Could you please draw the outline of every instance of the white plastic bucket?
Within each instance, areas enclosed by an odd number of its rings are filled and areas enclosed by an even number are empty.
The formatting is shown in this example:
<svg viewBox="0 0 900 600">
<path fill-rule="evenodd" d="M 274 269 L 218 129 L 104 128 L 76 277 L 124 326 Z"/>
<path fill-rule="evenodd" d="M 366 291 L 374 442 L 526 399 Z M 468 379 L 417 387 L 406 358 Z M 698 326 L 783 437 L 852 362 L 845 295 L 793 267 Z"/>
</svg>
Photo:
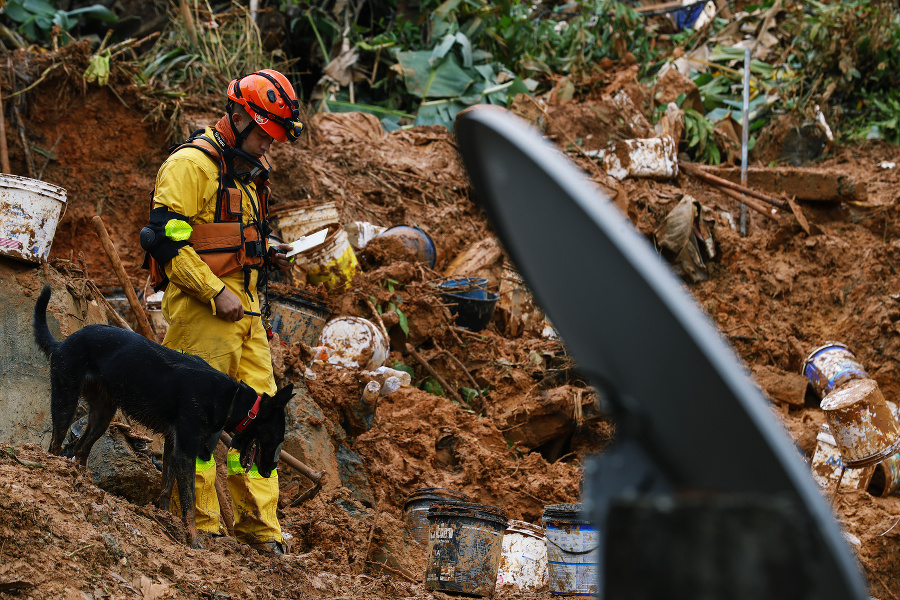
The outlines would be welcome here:
<svg viewBox="0 0 900 600">
<path fill-rule="evenodd" d="M 64 188 L 38 180 L 7 174 L 0 174 L 0 255 L 32 263 L 40 263 L 47 260 L 58 223 L 64 213 L 67 192 Z"/>
<path fill-rule="evenodd" d="M 549 588 L 550 594 L 563 595 L 597 595 L 599 586 L 600 531 L 592 524 L 581 516 L 581 506 L 576 504 L 545 505 L 543 520 L 545 530 L 548 561 Z"/>
<path fill-rule="evenodd" d="M 388 342 L 379 328 L 370 321 L 362 318 L 345 316 L 333 319 L 326 324 L 321 335 L 319 345 L 326 346 L 329 350 L 328 362 L 346 367 L 361 368 L 365 370 L 374 370 L 383 365 L 389 354 Z"/>
<path fill-rule="evenodd" d="M 510 520 L 503 538 L 500 562 L 497 581 L 497 585 L 513 585 L 523 590 L 533 590 L 541 588 L 548 584 L 548 571 L 547 552 L 543 528 L 523 521 Z"/>
<path fill-rule="evenodd" d="M 340 222 L 340 215 L 336 203 L 326 203 L 317 205 L 287 207 L 273 212 L 271 217 L 280 231 L 281 236 L 285 243 L 291 243 L 308 234 L 319 230 L 331 224 Z"/>
</svg>

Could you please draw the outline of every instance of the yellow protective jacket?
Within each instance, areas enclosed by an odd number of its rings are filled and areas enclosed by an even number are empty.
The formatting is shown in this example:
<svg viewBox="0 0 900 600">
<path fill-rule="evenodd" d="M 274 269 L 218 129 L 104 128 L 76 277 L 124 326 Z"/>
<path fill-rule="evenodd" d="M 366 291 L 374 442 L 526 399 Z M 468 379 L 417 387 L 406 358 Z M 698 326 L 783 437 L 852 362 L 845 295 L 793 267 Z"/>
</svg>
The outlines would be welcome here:
<svg viewBox="0 0 900 600">
<path fill-rule="evenodd" d="M 227 288 L 242 300 L 245 310 L 259 312 L 259 298 L 256 288 L 259 272 L 255 269 L 250 270 L 247 282 L 243 270 L 221 277 L 217 277 L 191 246 L 184 246 L 164 268 L 169 281 L 162 303 L 163 314 L 170 326 L 162 345 L 182 352 L 199 355 L 212 366 L 244 381 L 259 393 L 274 394 L 276 390 L 271 365 L 268 344 L 260 318 L 248 316 L 237 322 L 226 321 L 215 316 L 215 296 Z M 153 200 L 155 206 L 165 206 L 171 211 L 185 216 L 191 226 L 213 223 L 215 219 L 219 177 L 218 165 L 201 150 L 194 148 L 184 148 L 172 154 L 162 165 L 157 176 Z M 255 184 L 251 182 L 245 185 L 252 197 L 241 187 L 242 222 L 245 226 L 253 220 L 259 200 Z M 211 127 L 205 132 L 211 137 Z"/>
</svg>

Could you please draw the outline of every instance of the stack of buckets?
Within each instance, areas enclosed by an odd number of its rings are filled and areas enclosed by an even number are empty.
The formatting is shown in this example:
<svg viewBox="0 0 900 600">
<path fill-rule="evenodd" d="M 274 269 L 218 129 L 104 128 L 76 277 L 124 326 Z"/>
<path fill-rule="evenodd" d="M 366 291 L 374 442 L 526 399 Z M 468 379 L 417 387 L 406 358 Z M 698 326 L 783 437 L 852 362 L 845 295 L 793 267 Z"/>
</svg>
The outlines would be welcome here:
<svg viewBox="0 0 900 600">
<path fill-rule="evenodd" d="M 359 268 L 359 264 L 346 232 L 340 224 L 340 216 L 335 202 L 326 204 L 293 206 L 272 213 L 272 218 L 280 229 L 282 239 L 289 243 L 327 227 L 328 235 L 321 245 L 298 254 L 296 260 L 297 264 L 306 270 L 308 282 L 314 285 L 321 283 L 331 292 L 342 292 L 348 290 Z"/>
<path fill-rule="evenodd" d="M 497 584 L 511 584 L 525 591 L 539 590 L 548 585 L 550 593 L 556 595 L 597 595 L 599 585 L 598 566 L 600 551 L 600 531 L 583 516 L 580 504 L 549 505 L 544 508 L 543 527 L 520 521 L 508 521 L 506 511 L 496 507 L 473 503 L 471 498 L 457 491 L 441 488 L 419 488 L 409 495 L 405 504 L 406 528 L 410 536 L 419 543 L 426 544 L 428 560 L 425 577 L 426 589 L 483 597 L 492 595 Z"/>
<path fill-rule="evenodd" d="M 866 469 L 856 479 L 873 494 L 883 496 L 892 493 L 900 484 L 900 423 L 879 390 L 877 383 L 870 378 L 855 356 L 843 343 L 830 342 L 814 350 L 804 363 L 802 371 L 821 400 L 821 407 L 826 416 L 828 431 L 821 432 L 813 466 L 818 475 L 822 475 L 821 455 L 827 454 L 829 442 L 833 441 L 840 454 L 839 464 L 830 464 L 835 472 L 840 467 L 840 474 L 830 478 L 840 480 L 845 469 Z M 875 464 L 874 473 L 869 469 Z"/>
</svg>

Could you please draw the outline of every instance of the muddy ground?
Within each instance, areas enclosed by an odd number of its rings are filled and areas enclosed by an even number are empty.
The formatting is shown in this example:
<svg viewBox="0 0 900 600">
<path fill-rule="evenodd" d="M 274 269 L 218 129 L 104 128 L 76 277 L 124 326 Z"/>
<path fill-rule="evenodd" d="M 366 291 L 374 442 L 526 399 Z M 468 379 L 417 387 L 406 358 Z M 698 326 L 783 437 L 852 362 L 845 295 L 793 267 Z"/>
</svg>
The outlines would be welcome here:
<svg viewBox="0 0 900 600">
<path fill-rule="evenodd" d="M 350 489 L 332 483 L 313 500 L 280 510 L 279 518 L 294 544 L 290 554 L 280 559 L 260 556 L 226 538 L 206 540 L 206 550 L 187 549 L 179 522 L 150 504 L 136 504 L 93 486 L 89 472 L 34 445 L 0 446 L 0 598 L 437 598 L 420 584 L 425 550 L 403 535 L 403 501 L 412 488 L 427 486 L 450 487 L 507 510 L 512 518 L 536 522 L 545 504 L 578 501 L 583 456 L 602 450 L 614 436 L 614 425 L 592 415 L 593 398 L 560 343 L 542 338 L 539 327 L 516 327 L 501 310 L 482 334 L 456 330 L 431 283 L 477 245 L 481 257 L 471 269 L 501 283 L 502 256 L 492 250 L 490 227 L 471 200 L 452 134 L 441 128 L 419 128 L 387 134 L 367 117 L 318 117 L 311 120 L 308 137 L 294 146 L 278 146 L 272 153 L 274 207 L 306 202 L 337 202 L 344 221 L 363 220 L 386 226 L 409 224 L 426 229 L 437 245 L 438 261 L 433 270 L 399 261 L 369 266 L 348 292 L 328 299 L 337 314 L 373 317 L 367 302 L 385 306 L 400 299 L 409 323 L 409 338 L 393 325 L 390 358 L 415 368 L 418 381 L 427 375 L 405 348 L 407 341 L 456 389 L 475 386 L 488 392 L 463 403 L 407 387 L 380 402 L 371 430 L 355 429 L 346 412 L 362 390 L 357 377 L 325 365 L 314 365 L 306 387 L 323 416 L 307 420 L 359 455 L 372 490 L 371 502 L 362 502 Z M 707 262 L 708 280 L 686 285 L 751 371 L 797 373 L 810 350 L 831 339 L 847 343 L 890 400 L 900 392 L 900 296 L 895 283 L 900 262 L 900 222 L 894 191 L 900 172 L 878 166 L 883 161 L 900 162 L 900 149 L 876 142 L 862 147 L 832 149 L 818 165 L 868 185 L 868 198 L 858 203 L 803 204 L 810 235 L 790 219 L 776 224 L 751 213 L 747 238 L 731 230 L 725 213 L 737 217 L 737 206 L 729 196 L 684 175 L 667 182 L 609 180 L 579 152 L 570 154 L 648 238 L 685 193 L 711 209 L 718 257 Z M 145 221 L 150 189 L 167 147 L 168 125 L 144 118 L 150 103 L 114 73 L 112 84 L 118 95 L 80 82 L 85 57 L 71 50 L 66 65 L 19 99 L 29 141 L 46 149 L 61 139 L 42 177 L 69 190 L 68 210 L 57 231 L 50 262 L 59 271 L 83 270 L 106 290 L 117 283 L 89 222 L 92 215 L 102 215 L 136 289 L 145 290 L 137 233 Z M 875 598 L 900 596 L 899 499 L 851 492 L 840 494 L 834 510 L 843 526 L 861 541 L 856 551 Z M 550 107 L 546 133 L 562 146 L 604 134 L 604 126 L 586 117 L 602 92 L 580 104 Z M 773 402 L 772 418 L 782 423 L 809 457 L 823 413 L 815 406 L 786 408 Z M 281 381 L 302 379 L 306 366 L 302 349 L 275 342 L 276 373 Z M 13 173 L 29 175 L 18 135 L 7 128 Z M 20 53 L 13 63 L 22 73 L 41 74 L 48 58 Z M 214 121 L 218 115 L 187 105 L 182 129 Z M 282 490 L 287 501 L 307 482 L 283 469 Z M 531 594 L 500 588 L 499 598 L 550 598 L 546 591 Z M 608 86 L 641 94 L 627 75 Z M 546 407 L 523 415 L 520 406 Z M 301 273 L 287 283 L 303 286 Z"/>
</svg>

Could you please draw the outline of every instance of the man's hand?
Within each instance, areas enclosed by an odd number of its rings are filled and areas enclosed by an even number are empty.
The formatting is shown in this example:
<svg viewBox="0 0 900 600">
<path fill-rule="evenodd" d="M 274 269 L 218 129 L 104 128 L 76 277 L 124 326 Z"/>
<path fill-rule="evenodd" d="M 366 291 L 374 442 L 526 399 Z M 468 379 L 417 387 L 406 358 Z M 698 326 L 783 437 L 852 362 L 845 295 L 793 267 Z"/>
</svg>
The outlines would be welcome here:
<svg viewBox="0 0 900 600">
<path fill-rule="evenodd" d="M 216 316 L 228 321 L 238 321 L 244 318 L 244 309 L 240 300 L 236 295 L 226 288 L 219 295 L 215 297 L 216 312 Z"/>
<path fill-rule="evenodd" d="M 293 265 L 291 259 L 286 258 L 286 253 L 290 251 L 292 248 L 291 244 L 281 243 L 271 247 L 275 249 L 275 252 L 272 256 L 272 261 L 279 270 L 283 271 L 287 271 L 291 269 Z"/>
</svg>

